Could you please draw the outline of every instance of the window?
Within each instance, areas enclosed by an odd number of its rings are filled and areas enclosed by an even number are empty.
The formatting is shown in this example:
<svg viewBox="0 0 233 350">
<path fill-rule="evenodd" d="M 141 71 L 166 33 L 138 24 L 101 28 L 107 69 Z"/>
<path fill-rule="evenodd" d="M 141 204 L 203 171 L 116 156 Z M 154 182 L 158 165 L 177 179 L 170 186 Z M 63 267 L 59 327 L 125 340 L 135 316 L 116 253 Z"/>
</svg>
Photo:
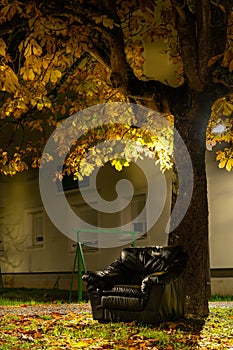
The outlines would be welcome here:
<svg viewBox="0 0 233 350">
<path fill-rule="evenodd" d="M 136 240 L 137 239 L 142 239 L 146 238 L 147 235 L 146 230 L 147 225 L 146 224 L 146 214 L 145 210 L 143 213 L 144 206 L 145 208 L 146 199 L 146 195 L 144 194 L 138 194 L 140 195 L 135 195 L 132 200 L 128 210 L 123 211 L 122 218 L 123 222 L 129 222 L 129 224 L 127 230 L 131 232 L 139 232 L 145 233 L 138 237 L 139 235 L 132 236 L 132 234 L 122 234 L 120 238 L 121 241 L 127 241 L 129 242 L 134 236 Z"/>
<path fill-rule="evenodd" d="M 72 206 L 74 211 L 81 219 L 89 224 L 93 225 L 94 227 L 98 227 L 98 214 L 96 210 L 91 207 L 87 204 L 78 204 Z M 94 252 L 98 250 L 98 234 L 94 232 L 90 232 L 86 233 L 81 231 L 80 234 L 82 245 L 83 252 Z M 75 241 L 70 240 L 71 247 L 70 251 L 75 253 L 77 245 Z"/>
<path fill-rule="evenodd" d="M 37 212 L 32 214 L 33 220 L 32 219 L 33 223 L 32 229 L 33 233 L 33 241 L 34 245 L 39 245 L 43 244 L 44 240 L 43 219 L 43 212 Z"/>
<path fill-rule="evenodd" d="M 142 195 L 137 195 L 132 202 L 131 209 L 132 225 L 132 230 L 135 232 L 144 232 L 144 234 L 138 239 L 142 239 L 146 238 L 147 234 L 146 233 L 147 228 L 146 227 L 146 212 L 145 212 L 138 217 L 138 219 L 135 218 L 143 211 L 146 201 L 146 195 L 144 194 L 140 194 Z"/>
<path fill-rule="evenodd" d="M 28 211 L 26 213 L 26 229 L 28 233 L 29 245 L 29 246 L 36 247 L 43 247 L 44 245 L 44 219 L 43 210 L 34 209 L 36 210 Z"/>
<path fill-rule="evenodd" d="M 133 223 L 133 231 L 138 232 L 144 232 L 145 230 L 145 222 L 135 222 L 137 223 Z"/>
<path fill-rule="evenodd" d="M 4 219 L 0 217 L 0 255 L 1 257 L 4 253 L 4 227 L 5 229 L 4 223 Z"/>
</svg>

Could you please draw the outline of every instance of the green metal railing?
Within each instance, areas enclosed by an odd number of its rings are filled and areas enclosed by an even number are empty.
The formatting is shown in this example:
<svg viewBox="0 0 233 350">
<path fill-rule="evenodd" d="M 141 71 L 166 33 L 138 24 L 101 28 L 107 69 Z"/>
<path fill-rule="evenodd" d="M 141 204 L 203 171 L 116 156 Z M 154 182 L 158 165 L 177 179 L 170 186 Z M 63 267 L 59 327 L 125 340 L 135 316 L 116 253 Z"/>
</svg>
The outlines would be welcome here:
<svg viewBox="0 0 233 350">
<path fill-rule="evenodd" d="M 78 302 L 82 302 L 82 274 L 87 272 L 84 256 L 82 248 L 82 245 L 80 241 L 80 234 L 81 232 L 86 233 L 96 233 L 117 234 L 130 234 L 131 236 L 131 246 L 135 248 L 135 240 L 136 242 L 135 236 L 138 235 L 142 236 L 142 232 L 128 231 L 115 230 L 105 229 L 97 230 L 99 229 L 93 230 L 95 229 L 83 229 L 81 230 L 77 230 L 77 244 L 76 249 L 73 266 L 72 273 L 70 290 L 69 297 L 69 301 L 71 302 L 73 287 L 75 273 L 76 267 L 77 265 L 78 289 Z"/>
</svg>

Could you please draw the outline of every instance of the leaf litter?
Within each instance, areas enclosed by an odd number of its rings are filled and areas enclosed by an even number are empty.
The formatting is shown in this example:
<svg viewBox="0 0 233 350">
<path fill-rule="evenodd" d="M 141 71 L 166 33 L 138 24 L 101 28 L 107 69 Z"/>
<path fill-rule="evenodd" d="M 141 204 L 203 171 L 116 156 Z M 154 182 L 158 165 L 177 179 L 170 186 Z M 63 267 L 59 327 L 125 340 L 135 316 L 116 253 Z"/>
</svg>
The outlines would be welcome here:
<svg viewBox="0 0 233 350">
<path fill-rule="evenodd" d="M 157 350 L 198 349 L 209 350 L 220 349 L 218 350 L 228 349 L 233 350 L 233 308 L 211 308 L 209 315 L 205 320 L 199 320 L 188 318 L 175 322 L 166 322 L 156 325 L 147 325 L 134 322 L 125 323 L 121 322 L 117 323 L 103 323 L 93 320 L 89 303 L 74 304 L 50 305 L 45 305 L 14 307 L 1 307 L 0 314 L 0 349 L 4 350 L 15 349 L 84 349 L 102 350 L 102 349 L 133 350 L 142 350 L 146 349 Z"/>
</svg>

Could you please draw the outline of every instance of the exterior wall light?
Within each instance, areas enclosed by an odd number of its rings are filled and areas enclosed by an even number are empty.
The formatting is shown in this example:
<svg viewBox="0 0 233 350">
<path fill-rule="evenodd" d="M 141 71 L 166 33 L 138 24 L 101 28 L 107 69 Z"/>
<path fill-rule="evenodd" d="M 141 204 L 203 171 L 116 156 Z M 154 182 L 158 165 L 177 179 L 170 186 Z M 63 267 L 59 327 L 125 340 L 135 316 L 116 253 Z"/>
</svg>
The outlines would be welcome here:
<svg viewBox="0 0 233 350">
<path fill-rule="evenodd" d="M 224 132 L 225 132 L 226 128 L 223 124 L 220 123 L 216 125 L 212 130 L 213 133 L 216 134 L 220 134 Z"/>
</svg>

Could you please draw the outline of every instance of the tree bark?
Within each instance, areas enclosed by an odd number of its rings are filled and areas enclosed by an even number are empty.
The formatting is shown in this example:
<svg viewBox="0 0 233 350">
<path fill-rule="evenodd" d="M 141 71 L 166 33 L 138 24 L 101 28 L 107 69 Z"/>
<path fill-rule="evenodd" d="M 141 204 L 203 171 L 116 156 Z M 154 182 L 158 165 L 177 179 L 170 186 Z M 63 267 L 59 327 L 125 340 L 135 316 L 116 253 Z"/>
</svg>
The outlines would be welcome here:
<svg viewBox="0 0 233 350">
<path fill-rule="evenodd" d="M 184 218 L 181 222 L 169 235 L 169 245 L 182 245 L 189 256 L 186 279 L 186 300 L 185 313 L 203 317 L 208 314 L 209 280 L 209 263 L 208 218 L 208 209 L 207 186 L 205 162 L 206 140 L 206 129 L 211 110 L 211 105 L 216 97 L 208 93 L 194 93 L 193 91 L 190 108 L 186 111 L 182 110 L 182 106 L 179 106 L 179 110 L 176 110 L 175 119 L 175 128 L 179 133 L 186 145 L 192 162 L 193 170 L 193 191 L 191 201 L 186 214 Z M 179 147 L 176 147 L 176 137 L 174 144 L 175 151 L 174 152 L 176 164 L 180 164 L 177 160 L 182 160 L 183 155 Z M 181 193 L 177 192 L 179 196 L 183 196 L 182 203 L 185 199 L 185 192 Z M 188 181 L 188 174 L 184 174 L 184 181 Z M 182 171 L 185 172 L 186 166 L 182 165 Z M 181 206 L 180 210 L 186 210 Z"/>
<path fill-rule="evenodd" d="M 177 193 L 181 198 L 181 205 L 178 211 L 184 213 L 184 218 L 174 230 L 169 233 L 169 237 L 168 244 L 173 246 L 182 245 L 189 256 L 186 279 L 186 300 L 185 313 L 188 314 L 202 317 L 208 315 L 208 301 L 210 288 L 209 283 L 209 251 L 208 228 L 208 209 L 207 186 L 205 158 L 206 148 L 206 130 L 210 115 L 213 102 L 218 98 L 225 95 L 227 91 L 223 85 L 217 85 L 211 86 L 199 92 L 191 90 L 186 84 L 176 89 L 157 85 L 151 82 L 150 93 L 155 90 L 161 101 L 166 100 L 171 113 L 174 115 L 174 125 L 179 134 L 179 138 L 177 138 L 175 133 L 174 142 L 174 153 L 176 168 L 181 167 L 175 171 L 182 174 L 183 188 L 188 188 L 190 181 L 190 174 L 185 164 L 185 157 L 180 146 L 180 136 L 185 144 L 192 163 L 193 185 L 193 190 L 190 204 L 187 210 L 186 203 L 187 194 L 184 190 Z M 145 86 L 138 90 L 138 85 L 134 84 L 134 89 L 141 92 L 142 99 L 146 90 Z M 163 105 L 158 106 L 155 99 L 155 110 L 165 111 Z M 145 98 L 144 103 L 147 107 L 153 108 Z M 137 92 L 132 89 L 131 94 L 135 96 Z M 172 210 L 175 204 L 172 203 Z"/>
</svg>

